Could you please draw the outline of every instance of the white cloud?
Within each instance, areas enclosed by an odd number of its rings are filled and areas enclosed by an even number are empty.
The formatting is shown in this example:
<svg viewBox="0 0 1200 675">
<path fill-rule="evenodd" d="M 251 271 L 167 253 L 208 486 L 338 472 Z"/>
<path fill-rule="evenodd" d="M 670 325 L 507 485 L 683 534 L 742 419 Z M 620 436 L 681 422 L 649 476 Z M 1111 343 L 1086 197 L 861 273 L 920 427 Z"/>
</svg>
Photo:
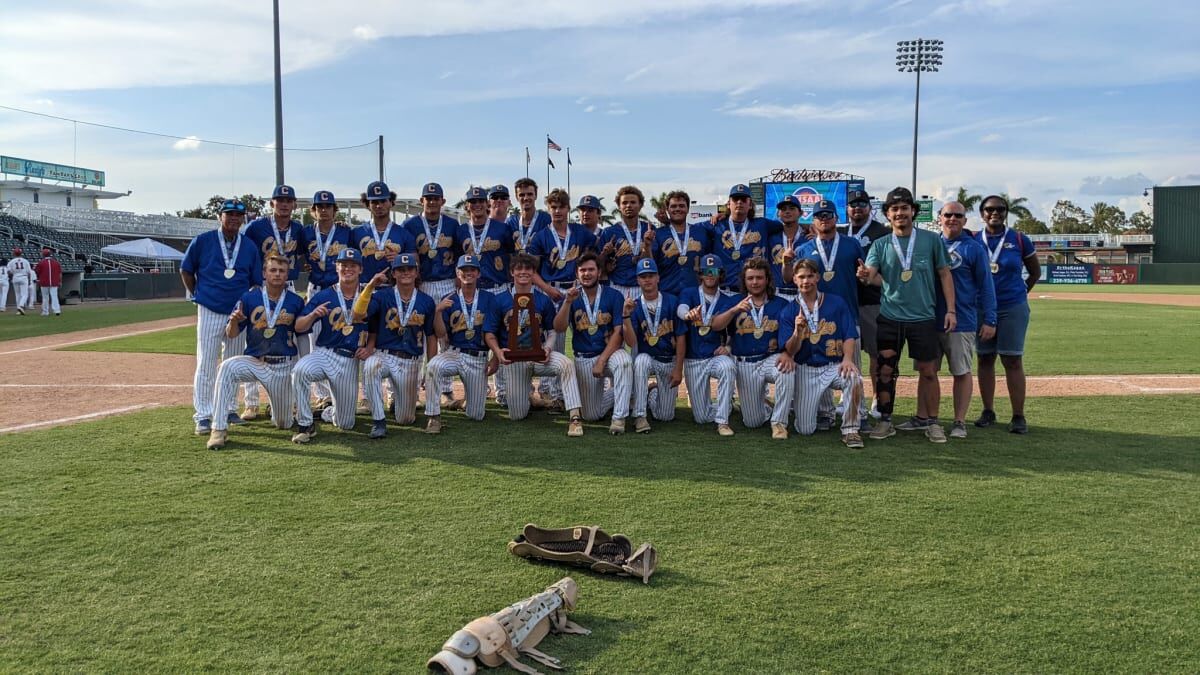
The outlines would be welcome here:
<svg viewBox="0 0 1200 675">
<path fill-rule="evenodd" d="M 1140 172 L 1122 177 L 1104 176 L 1091 176 L 1085 177 L 1079 190 L 1080 194 L 1089 195 L 1119 195 L 1136 193 L 1140 195 L 1143 190 L 1154 185 L 1154 181 Z"/>
<path fill-rule="evenodd" d="M 617 116 L 629 114 L 629 110 L 622 107 L 617 107 L 615 108 L 611 108 L 605 111 L 605 114 L 610 115 Z"/>
<path fill-rule="evenodd" d="M 201 142 L 197 136 L 189 136 L 185 138 L 175 141 L 172 146 L 173 149 L 182 151 L 195 150 L 201 146 Z"/>
<path fill-rule="evenodd" d="M 776 104 L 758 104 L 734 108 L 726 111 L 729 115 L 767 119 L 779 119 L 797 122 L 828 121 L 861 121 L 880 117 L 885 111 L 872 107 L 843 105 L 828 106 L 809 104 L 780 105 Z"/>
<path fill-rule="evenodd" d="M 999 141 L 1003 138 L 1000 134 L 996 133 L 987 134 L 980 138 L 980 143 L 994 143 Z"/>
<path fill-rule="evenodd" d="M 594 111 L 595 111 L 596 107 L 595 105 L 587 105 L 584 109 L 585 114 L 586 113 L 590 113 Z"/>
<path fill-rule="evenodd" d="M 438 80 L 444 80 L 449 78 L 454 75 L 455 71 L 450 70 L 444 72 L 439 76 Z"/>
<path fill-rule="evenodd" d="M 651 71 L 653 67 L 652 65 L 648 65 L 641 67 L 625 76 L 624 81 L 627 82 L 631 82 L 641 77 Z"/>
<path fill-rule="evenodd" d="M 363 41 L 372 41 L 377 39 L 380 37 L 378 31 L 371 26 L 365 25 L 357 25 L 352 30 L 352 35 L 357 39 Z"/>
</svg>

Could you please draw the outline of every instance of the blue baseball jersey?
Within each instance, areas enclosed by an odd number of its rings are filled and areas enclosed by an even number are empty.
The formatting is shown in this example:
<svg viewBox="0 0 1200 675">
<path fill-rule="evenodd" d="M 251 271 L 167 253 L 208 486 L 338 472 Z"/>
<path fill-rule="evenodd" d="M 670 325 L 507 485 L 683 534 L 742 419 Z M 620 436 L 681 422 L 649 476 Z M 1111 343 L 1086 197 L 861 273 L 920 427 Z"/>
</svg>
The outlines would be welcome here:
<svg viewBox="0 0 1200 675">
<path fill-rule="evenodd" d="M 377 229 L 373 223 L 367 223 L 354 228 L 352 232 L 352 241 L 362 254 L 363 259 L 362 263 L 361 280 L 368 281 L 381 271 L 389 271 L 390 264 L 386 257 L 386 252 L 400 253 L 417 251 L 416 243 L 411 234 L 401 225 L 391 223 L 391 230 L 386 232 L 386 238 L 383 243 L 383 249 L 380 249 L 375 239 L 377 235 L 381 236 L 385 233 Z"/>
<path fill-rule="evenodd" d="M 528 227 L 522 227 L 521 223 L 520 214 L 511 214 L 506 221 L 512 230 L 514 251 L 524 251 L 527 244 L 537 232 L 551 225 L 551 218 L 547 212 L 540 210 L 536 210 L 533 219 Z"/>
<path fill-rule="evenodd" d="M 420 263 L 420 278 L 422 282 L 435 281 L 455 278 L 455 266 L 461 247 L 459 240 L 459 222 L 443 214 L 437 223 L 429 222 L 429 236 L 425 231 L 422 216 L 416 215 L 404 221 L 403 226 L 415 240 Z M 428 241 L 430 236 L 437 237 L 437 242 Z M 438 229 L 439 224 L 441 229 L 439 234 Z"/>
<path fill-rule="evenodd" d="M 771 235 L 769 239 L 770 245 L 770 252 L 768 258 L 770 265 L 773 284 L 778 291 L 794 294 L 798 292 L 791 274 L 785 275 L 783 254 L 789 248 L 797 253 L 807 240 L 802 228 L 798 226 L 796 232 L 790 238 L 784 230 Z"/>
<path fill-rule="evenodd" d="M 339 287 L 335 286 L 325 289 L 311 297 L 302 311 L 302 315 L 311 314 L 320 304 L 328 303 L 329 312 L 320 319 L 321 329 L 318 336 L 316 346 L 331 349 L 342 349 L 353 350 L 366 345 L 368 337 L 367 321 L 352 323 L 352 310 L 355 298 L 342 298 L 345 305 L 345 313 L 339 305 L 337 298 L 341 291 Z"/>
<path fill-rule="evenodd" d="M 761 327 L 756 327 L 750 312 L 738 312 L 727 328 L 730 336 L 730 350 L 734 357 L 750 357 L 774 354 L 782 351 L 782 343 L 779 339 L 779 318 L 789 302 L 779 297 L 773 297 L 766 303 L 763 313 Z M 738 296 L 734 304 L 740 302 L 743 296 Z M 761 330 L 760 334 L 756 335 L 756 330 Z"/>
<path fill-rule="evenodd" d="M 601 231 L 598 244 L 601 250 L 611 242 L 613 248 L 609 258 L 612 268 L 608 272 L 608 281 L 613 284 L 625 286 L 637 286 L 635 269 L 636 261 L 640 256 L 640 249 L 635 247 L 633 242 L 625 234 L 621 221 L 619 221 L 610 225 Z M 630 229 L 630 235 L 640 243 L 651 227 L 649 223 L 639 220 L 637 230 Z"/>
<path fill-rule="evenodd" d="M 192 240 L 185 253 L 180 269 L 195 276 L 194 302 L 217 313 L 230 314 L 239 299 L 250 287 L 262 284 L 262 270 L 261 257 L 253 242 L 239 233 L 233 241 L 227 240 L 219 229 L 203 233 Z M 234 274 L 232 278 L 225 278 L 226 269 L 225 260 L 221 251 L 222 246 L 232 258 Z M 232 256 L 236 248 L 236 257 Z"/>
<path fill-rule="evenodd" d="M 506 291 L 496 296 L 492 311 L 485 322 L 484 332 L 494 334 L 501 348 L 509 348 L 509 326 L 514 314 L 514 299 L 511 291 Z M 556 313 L 554 304 L 548 296 L 534 289 L 532 306 L 519 311 L 531 312 L 538 317 L 543 342 L 546 342 L 546 333 L 552 329 L 553 320 Z M 533 317 L 527 314 L 523 317 L 517 315 L 521 328 L 518 337 L 521 347 L 541 348 L 543 345 L 532 345 L 530 324 Z"/>
<path fill-rule="evenodd" d="M 698 284 L 698 269 L 699 259 L 711 251 L 712 241 L 710 228 L 704 224 L 691 224 L 686 226 L 687 238 L 685 256 L 687 260 L 680 264 L 680 245 L 684 244 L 685 236 L 677 232 L 669 225 L 656 228 L 653 252 L 660 276 L 659 289 L 663 292 L 678 296 L 684 289 Z"/>
<path fill-rule="evenodd" d="M 771 235 L 782 230 L 782 224 L 777 221 L 764 218 L 752 218 L 734 228 L 728 217 L 719 221 L 713 228 L 713 253 L 719 257 L 724 268 L 726 284 L 737 287 L 743 262 L 752 257 L 762 257 L 766 260 L 769 250 Z M 737 237 L 735 231 L 744 233 L 740 246 L 736 246 Z"/>
<path fill-rule="evenodd" d="M 290 220 L 286 229 L 278 229 L 274 217 L 264 216 L 249 223 L 244 229 L 243 234 L 255 243 L 261 257 L 265 258 L 268 253 L 277 252 L 289 258 L 289 268 L 288 281 L 295 281 L 299 275 L 307 249 L 303 226 L 298 220 Z"/>
<path fill-rule="evenodd" d="M 955 291 L 955 306 L 957 325 L 954 332 L 974 332 L 979 329 L 981 318 L 984 325 L 996 326 L 997 318 L 996 294 L 986 252 L 978 240 L 961 232 L 959 237 L 953 240 L 942 239 L 947 248 Z M 936 288 L 937 293 L 936 318 L 939 326 L 943 325 L 947 310 L 946 302 L 939 283 Z"/>
<path fill-rule="evenodd" d="M 833 240 L 825 241 L 818 237 L 803 244 L 797 254 L 798 258 L 805 258 L 815 261 L 821 274 L 818 284 L 819 291 L 838 295 L 854 312 L 858 311 L 858 290 L 857 269 L 858 261 L 865 261 L 867 256 L 858 240 L 854 238 L 837 234 L 838 250 L 836 255 L 831 261 L 835 278 L 829 281 L 825 280 L 826 269 L 817 250 L 817 246 L 821 247 L 827 257 L 832 256 Z"/>
<path fill-rule="evenodd" d="M 401 325 L 402 313 L 397 301 L 394 286 L 374 290 L 368 309 L 368 322 L 371 331 L 377 334 L 375 347 L 417 356 L 425 355 L 425 338 L 434 334 L 434 314 L 437 305 L 430 296 L 414 288 L 408 301 L 403 303 L 403 310 L 411 311 L 405 324 Z"/>
<path fill-rule="evenodd" d="M 613 331 L 621 327 L 624 298 L 620 292 L 609 287 L 597 286 L 597 297 L 594 304 L 596 313 L 595 331 L 588 316 L 582 290 L 581 296 L 573 301 L 570 307 L 569 319 L 572 330 L 572 348 L 575 355 L 586 358 L 594 358 L 602 353 Z"/>
<path fill-rule="evenodd" d="M 576 266 L 578 258 L 587 251 L 597 252 L 597 241 L 595 236 L 583 226 L 573 223 L 568 223 L 569 241 L 566 241 L 567 247 L 565 257 L 561 256 L 556 237 L 557 233 L 551 225 L 538 231 L 530 241 L 526 253 L 540 258 L 539 273 L 542 279 L 547 282 L 572 282 L 576 276 Z M 561 261 L 565 261 L 561 267 L 557 264 Z"/>
<path fill-rule="evenodd" d="M 660 309 L 652 315 L 659 323 L 656 331 L 652 330 L 646 315 L 644 299 L 642 295 L 638 295 L 635 308 L 631 315 L 631 321 L 638 347 L 638 353 L 644 353 L 659 360 L 672 359 L 676 356 L 675 337 L 687 334 L 687 325 L 677 317 L 678 301 L 675 296 L 659 292 Z M 652 345 L 647 338 L 657 338 Z"/>
<path fill-rule="evenodd" d="M 458 296 L 458 292 L 453 292 L 448 296 L 453 302 L 452 307 L 441 310 L 442 320 L 447 332 L 449 345 L 459 349 L 478 351 L 488 349 L 484 340 L 485 324 L 494 307 L 495 299 L 492 293 L 477 289 L 473 300 L 468 300 L 468 304 L 474 304 L 474 310 L 468 313 Z M 474 317 L 470 329 L 468 325 L 468 316 Z"/>
<path fill-rule="evenodd" d="M 352 229 L 336 222 L 328 233 L 322 234 L 315 223 L 305 226 L 304 237 L 307 248 L 308 276 L 310 283 L 324 288 L 337 284 L 338 280 L 335 262 L 338 255 L 347 248 L 354 248 Z M 321 255 L 320 246 L 326 246 L 325 255 Z M 321 241 L 317 241 L 318 236 Z"/>
<path fill-rule="evenodd" d="M 815 367 L 841 362 L 845 353 L 844 341 L 848 339 L 858 340 L 859 336 L 857 325 L 857 310 L 851 307 L 839 296 L 830 292 L 824 292 L 817 311 L 818 322 L 815 334 L 810 330 L 806 321 L 802 322 L 801 335 L 803 342 L 795 357 L 797 363 Z M 788 304 L 780 315 L 779 342 L 782 348 L 796 331 L 796 319 L 802 312 L 797 300 Z"/>
<path fill-rule="evenodd" d="M 505 222 L 489 219 L 482 228 L 476 229 L 468 222 L 460 224 L 458 236 L 463 252 L 473 254 L 479 259 L 480 271 L 479 288 L 488 289 L 508 283 L 509 279 L 508 262 L 514 250 L 512 227 Z M 475 241 L 478 241 L 480 250 L 476 250 Z"/>
<path fill-rule="evenodd" d="M 688 333 L 686 359 L 708 359 L 713 357 L 715 350 L 721 347 L 725 336 L 725 332 L 712 330 L 710 325 L 706 328 L 702 317 L 699 321 L 687 323 Z M 700 296 L 703 291 L 699 286 L 692 286 L 683 290 L 679 297 L 679 305 L 688 309 L 700 307 Z M 716 317 L 734 306 L 738 300 L 717 290 L 716 297 L 716 306 L 712 311 L 712 317 Z M 713 299 L 706 296 L 706 304 Z"/>
<path fill-rule="evenodd" d="M 1037 255 L 1032 241 L 1024 233 L 1008 228 L 999 235 L 987 234 L 986 228 L 977 235 L 979 241 L 985 245 L 990 267 L 990 253 L 998 246 L 1002 247 L 997 259 L 999 270 L 992 274 L 998 309 L 1027 302 L 1027 290 L 1022 275 L 1025 259 Z"/>
<path fill-rule="evenodd" d="M 261 288 L 256 286 L 243 295 L 240 300 L 242 311 L 245 316 L 239 323 L 239 329 L 246 331 L 246 345 L 245 354 L 258 358 L 269 356 L 296 356 L 298 352 L 295 338 L 294 321 L 303 311 L 305 304 L 303 299 L 297 294 L 285 289 L 280 299 L 264 305 Z M 280 303 L 284 304 L 276 319 L 273 333 L 269 338 L 263 333 L 269 329 L 268 318 L 271 312 L 275 311 Z"/>
</svg>

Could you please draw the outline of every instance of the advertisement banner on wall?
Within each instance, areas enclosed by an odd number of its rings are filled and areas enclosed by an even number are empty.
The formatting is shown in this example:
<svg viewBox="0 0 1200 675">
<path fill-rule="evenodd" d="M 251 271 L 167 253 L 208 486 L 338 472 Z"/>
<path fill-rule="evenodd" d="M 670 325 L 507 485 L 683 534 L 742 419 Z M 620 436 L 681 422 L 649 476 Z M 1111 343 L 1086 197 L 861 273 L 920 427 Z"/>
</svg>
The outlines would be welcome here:
<svg viewBox="0 0 1200 675">
<path fill-rule="evenodd" d="M 1093 284 L 1093 264 L 1047 264 L 1045 268 L 1045 282 L 1049 284 Z"/>
<path fill-rule="evenodd" d="M 6 156 L 0 156 L 0 173 L 11 174 L 57 181 L 102 187 L 105 185 L 105 175 L 103 171 L 36 161 Z"/>
<path fill-rule="evenodd" d="M 1095 284 L 1134 284 L 1138 283 L 1138 275 L 1139 269 L 1137 265 L 1112 265 L 1103 264 L 1093 266 L 1092 279 Z"/>
</svg>

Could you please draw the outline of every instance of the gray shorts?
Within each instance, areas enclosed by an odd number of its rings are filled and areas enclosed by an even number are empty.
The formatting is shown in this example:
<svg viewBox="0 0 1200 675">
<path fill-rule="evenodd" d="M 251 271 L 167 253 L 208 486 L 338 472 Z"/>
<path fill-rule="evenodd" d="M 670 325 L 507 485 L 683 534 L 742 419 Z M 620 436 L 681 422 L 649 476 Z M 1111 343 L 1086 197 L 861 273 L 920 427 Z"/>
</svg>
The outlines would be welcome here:
<svg viewBox="0 0 1200 675">
<path fill-rule="evenodd" d="M 858 319 L 862 351 L 868 354 L 873 358 L 877 355 L 877 322 L 880 311 L 880 305 L 863 305 L 859 307 Z"/>
<path fill-rule="evenodd" d="M 943 354 L 948 357 L 950 373 L 954 376 L 969 375 L 973 370 L 973 364 L 975 349 L 975 332 L 952 332 L 950 333 L 940 333 L 939 337 L 942 347 Z M 942 361 L 939 357 L 937 366 L 940 371 Z"/>
</svg>

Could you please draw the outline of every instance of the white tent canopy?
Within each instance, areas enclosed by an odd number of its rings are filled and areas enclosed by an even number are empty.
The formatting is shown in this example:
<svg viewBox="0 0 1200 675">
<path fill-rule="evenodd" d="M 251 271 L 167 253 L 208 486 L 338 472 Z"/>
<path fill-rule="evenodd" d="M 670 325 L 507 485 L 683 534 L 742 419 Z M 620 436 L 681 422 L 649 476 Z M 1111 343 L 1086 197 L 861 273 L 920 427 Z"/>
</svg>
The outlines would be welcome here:
<svg viewBox="0 0 1200 675">
<path fill-rule="evenodd" d="M 184 259 L 184 254 L 164 244 L 149 238 L 144 238 L 107 246 L 101 249 L 102 253 L 163 260 L 180 260 Z"/>
</svg>

